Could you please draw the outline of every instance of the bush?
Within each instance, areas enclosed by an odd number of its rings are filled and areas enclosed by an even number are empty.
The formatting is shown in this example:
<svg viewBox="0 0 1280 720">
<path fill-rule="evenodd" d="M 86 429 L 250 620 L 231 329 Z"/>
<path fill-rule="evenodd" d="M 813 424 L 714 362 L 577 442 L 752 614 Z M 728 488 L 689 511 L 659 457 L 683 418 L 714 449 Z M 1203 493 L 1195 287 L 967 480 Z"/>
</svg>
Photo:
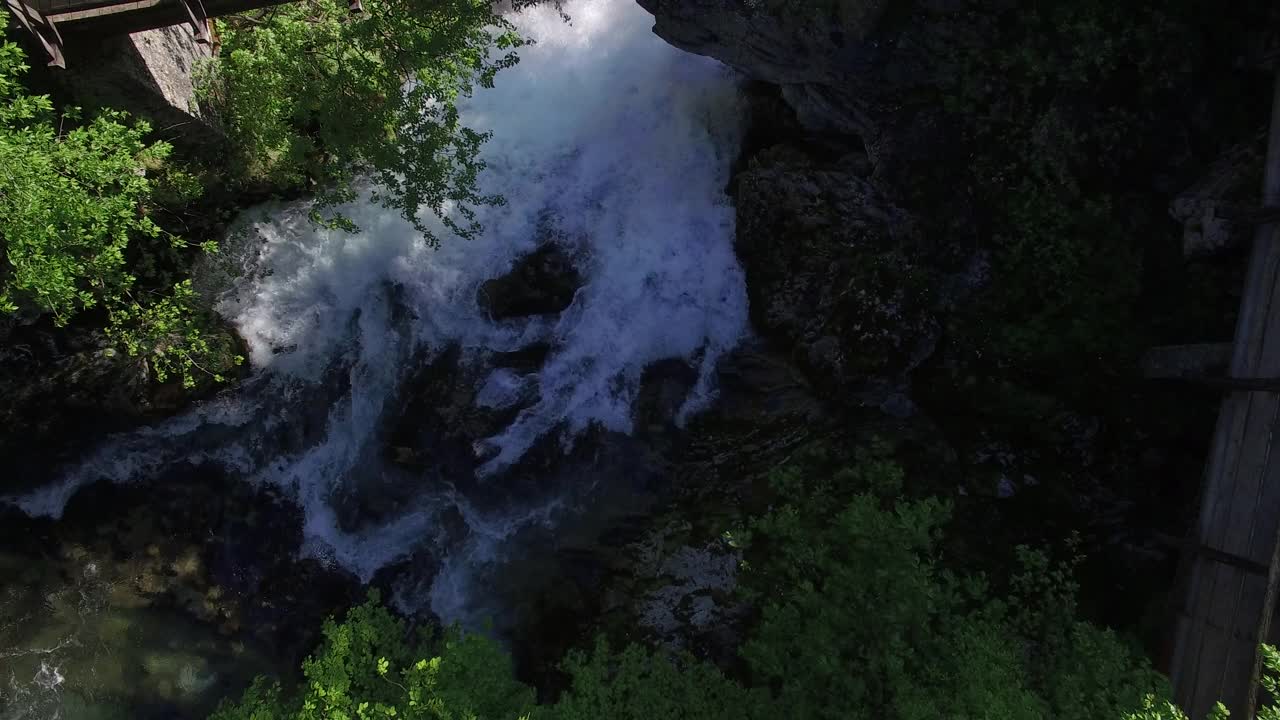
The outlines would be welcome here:
<svg viewBox="0 0 1280 720">
<path fill-rule="evenodd" d="M 483 164 L 476 156 L 486 136 L 461 125 L 456 101 L 470 94 L 474 85 L 491 86 L 496 72 L 518 61 L 513 51 L 524 42 L 486 0 L 368 0 L 363 16 L 353 17 L 343 0 L 304 0 L 218 21 L 223 48 L 215 62 L 205 69 L 199 84 L 203 98 L 219 110 L 235 143 L 241 178 L 287 185 L 315 181 L 321 213 L 316 218 L 338 227 L 353 228 L 333 207 L 356 197 L 355 183 L 362 173 L 371 172 L 376 183 L 375 199 L 396 210 L 435 244 L 439 239 L 418 217 L 424 208 L 436 214 L 454 232 L 467 238 L 479 231 L 472 206 L 499 203 L 501 198 L 481 194 L 475 184 Z M 445 213 L 448 207 L 457 208 L 461 221 Z"/>
<path fill-rule="evenodd" d="M 533 705 L 533 691 L 515 681 L 510 660 L 497 645 L 483 637 L 450 632 L 439 638 L 420 637 L 413 643 L 405 624 L 379 605 L 379 596 L 373 592 L 365 604 L 352 609 L 341 624 L 329 619 L 324 625 L 322 646 L 303 663 L 304 684 L 297 692 L 285 692 L 279 683 L 259 678 L 237 704 L 224 703 L 209 720 L 318 720 L 396 718 L 403 720 L 493 720 L 524 717 Z"/>
<path fill-rule="evenodd" d="M 943 569 L 938 557 L 948 506 L 940 501 L 898 499 L 902 471 L 878 453 L 863 455 L 869 465 L 840 473 L 840 483 L 807 476 L 806 457 L 775 472 L 779 503 L 735 537 L 752 559 L 744 577 L 746 594 L 762 611 L 741 649 L 751 682 L 739 683 L 705 662 L 632 646 L 618 652 L 599 640 L 591 653 L 571 652 L 564 664 L 572 685 L 556 703 L 532 706 L 532 691 L 511 679 L 511 663 L 490 639 L 453 632 L 441 639 L 407 643 L 405 627 L 372 601 L 352 611 L 344 624 L 326 623 L 324 645 L 303 665 L 304 684 L 295 694 L 259 681 L 239 704 L 224 706 L 212 720 L 297 720 L 316 718 L 513 718 L 522 714 L 542 720 L 648 719 L 725 720 L 748 718 L 932 720 L 936 718 L 1078 719 L 1155 720 L 1142 713 L 1168 702 L 1163 679 L 1110 633 L 1076 620 L 1071 565 L 1052 565 L 1044 554 L 1024 549 L 1018 553 L 1022 567 L 1007 597 L 996 597 L 983 579 Z"/>
<path fill-rule="evenodd" d="M 752 558 L 744 578 L 746 589 L 763 604 L 761 621 L 742 650 L 756 684 L 778 689 L 778 700 L 794 718 L 1110 718 L 1138 706 L 1144 695 L 1162 691 L 1161 678 L 1109 633 L 1076 620 L 1070 568 L 1052 566 L 1042 554 L 1023 549 L 1018 556 L 1024 568 L 1007 599 L 994 596 L 984 579 L 943 569 L 938 556 L 951 508 L 937 499 L 908 500 L 901 497 L 904 474 L 882 451 L 856 454 L 859 464 L 830 475 L 813 470 L 826 459 L 823 454 L 802 453 L 794 462 L 773 472 L 772 482 L 778 496 L 774 509 L 752 523 L 741 539 Z"/>
<path fill-rule="evenodd" d="M 3 39 L 9 16 L 0 16 L 0 313 L 51 314 L 57 326 L 64 326 L 80 312 L 92 308 L 105 308 L 110 318 L 110 335 L 132 356 L 146 356 L 158 380 L 177 374 L 190 387 L 201 370 L 217 380 L 223 379 L 218 369 L 240 363 L 240 359 L 219 346 L 208 329 L 211 321 L 195 301 L 189 282 L 178 283 L 170 294 L 137 291 L 139 262 L 129 262 L 130 253 L 147 256 L 145 243 L 156 241 L 187 248 L 188 242 L 161 229 L 149 215 L 154 192 L 179 202 L 189 200 L 198 190 L 192 177 L 165 162 L 171 151 L 169 144 L 145 142 L 150 127 L 144 122 L 129 124 L 124 113 L 107 111 L 83 123 L 76 108 L 56 114 L 49 97 L 27 93 L 20 78 L 29 69 L 18 46 Z"/>
</svg>

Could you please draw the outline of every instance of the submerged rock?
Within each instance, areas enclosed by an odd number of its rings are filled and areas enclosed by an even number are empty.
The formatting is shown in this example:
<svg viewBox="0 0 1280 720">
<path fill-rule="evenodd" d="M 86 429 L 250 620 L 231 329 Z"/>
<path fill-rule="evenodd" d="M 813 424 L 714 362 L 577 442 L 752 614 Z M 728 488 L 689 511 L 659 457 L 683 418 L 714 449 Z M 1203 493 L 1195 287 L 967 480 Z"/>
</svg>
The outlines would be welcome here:
<svg viewBox="0 0 1280 720">
<path fill-rule="evenodd" d="M 657 564 L 652 576 L 660 585 L 645 594 L 637 603 L 638 618 L 641 625 L 655 634 L 665 646 L 687 650 L 690 644 L 706 647 L 721 645 L 732 646 L 736 629 L 748 612 L 748 607 L 735 594 L 742 555 L 740 551 L 723 542 L 676 546 L 675 550 L 661 548 L 668 532 L 660 530 L 646 540 L 653 554 L 650 562 Z"/>
<path fill-rule="evenodd" d="M 129 708 L 119 718 L 205 717 L 222 697 L 234 697 L 256 675 L 295 665 L 314 647 L 322 618 L 346 608 L 360 594 L 354 579 L 322 562 L 295 557 L 301 538 L 301 515 L 269 487 L 256 487 L 202 467 L 134 485 L 94 484 L 73 498 L 61 520 L 33 519 L 0 507 L 0 599 L 0 670 L 28 679 L 39 669 L 58 673 L 59 691 L 48 698 L 21 695 L 42 692 L 38 680 L 19 680 L 16 696 L 0 693 L 0 717 L 17 704 L 21 716 L 54 717 L 56 707 L 68 712 L 79 695 L 96 713 L 112 703 Z M 22 708 L 38 708 L 33 715 L 22 715 Z M 154 708 L 172 706 L 166 714 Z"/>
<path fill-rule="evenodd" d="M 583 280 L 571 257 L 558 243 L 548 242 L 518 261 L 508 274 L 483 282 L 477 290 L 477 303 L 495 320 L 559 313 L 570 305 Z"/>
<path fill-rule="evenodd" d="M 0 495 L 16 494 L 45 482 L 57 465 L 75 459 L 108 433 L 121 431 L 171 415 L 194 400 L 219 389 L 218 385 L 201 374 L 195 388 L 183 388 L 179 378 L 162 384 L 151 381 L 145 360 L 122 353 L 100 330 L 81 324 L 58 329 L 47 317 L 28 324 L 16 324 L 10 319 L 0 316 L 0 421 L 9 431 L 0 435 L 0 455 L 7 465 L 0 479 Z M 225 330 L 215 330 L 213 342 L 235 347 L 238 340 Z M 233 368 L 213 368 L 232 376 L 244 371 Z"/>
</svg>

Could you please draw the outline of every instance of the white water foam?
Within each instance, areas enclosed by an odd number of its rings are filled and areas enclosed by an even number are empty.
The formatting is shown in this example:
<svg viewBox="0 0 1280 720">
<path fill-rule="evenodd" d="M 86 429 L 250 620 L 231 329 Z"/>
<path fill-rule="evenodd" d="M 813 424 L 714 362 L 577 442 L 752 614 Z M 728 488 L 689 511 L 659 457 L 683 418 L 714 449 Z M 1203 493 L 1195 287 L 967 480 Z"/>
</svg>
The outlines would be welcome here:
<svg viewBox="0 0 1280 720">
<path fill-rule="evenodd" d="M 499 74 L 495 89 L 481 90 L 463 108 L 464 124 L 494 134 L 484 149 L 483 192 L 505 196 L 505 206 L 481 209 L 484 236 L 473 241 L 449 240 L 433 251 L 394 213 L 363 200 L 342 209 L 362 228 L 351 234 L 316 229 L 306 221 L 306 207 L 277 209 L 249 233 L 254 242 L 227 256 L 244 260 L 243 274 L 217 307 L 249 343 L 254 379 L 228 396 L 159 426 L 115 439 L 56 484 L 12 501 L 29 513 L 56 516 L 78 487 L 101 478 L 125 483 L 176 461 L 225 462 L 247 477 L 276 484 L 294 493 L 304 510 L 307 551 L 339 562 L 364 578 L 407 553 L 415 541 L 430 535 L 448 492 L 415 505 L 382 527 L 343 532 L 329 501 L 367 457 L 384 413 L 411 359 L 456 343 L 467 352 L 516 350 L 541 341 L 553 348 L 538 373 L 522 377 L 498 369 L 484 383 L 478 401 L 493 407 L 509 406 L 536 388 L 537 401 L 487 441 L 481 475 L 494 475 L 517 461 L 541 438 L 564 427 L 567 441 L 591 425 L 628 433 L 643 368 L 665 358 L 685 358 L 699 369 L 699 379 L 680 412 L 682 417 L 703 407 L 712 398 L 714 365 L 748 332 L 745 281 L 732 249 L 733 213 L 724 190 L 740 137 L 743 109 L 734 76 L 718 63 L 673 49 L 651 33 L 652 18 L 631 0 L 565 2 L 571 24 L 550 7 L 533 7 L 511 18 L 536 44 L 521 50 L 522 63 Z M 479 283 L 504 273 L 541 241 L 549 224 L 578 263 L 586 284 L 559 318 L 495 323 L 474 301 Z M 271 456 L 252 435 L 289 421 L 270 408 L 303 401 L 334 367 L 343 367 L 350 389 L 330 407 L 322 442 L 289 455 Z M 490 558 L 510 525 L 543 516 L 540 510 L 512 508 L 507 521 L 488 520 L 486 532 L 472 532 L 474 546 L 451 554 L 445 569 L 466 557 Z M 213 450 L 187 450 L 174 439 L 198 436 L 215 427 L 241 435 Z M 457 577 L 436 585 L 441 605 L 459 606 Z"/>
</svg>

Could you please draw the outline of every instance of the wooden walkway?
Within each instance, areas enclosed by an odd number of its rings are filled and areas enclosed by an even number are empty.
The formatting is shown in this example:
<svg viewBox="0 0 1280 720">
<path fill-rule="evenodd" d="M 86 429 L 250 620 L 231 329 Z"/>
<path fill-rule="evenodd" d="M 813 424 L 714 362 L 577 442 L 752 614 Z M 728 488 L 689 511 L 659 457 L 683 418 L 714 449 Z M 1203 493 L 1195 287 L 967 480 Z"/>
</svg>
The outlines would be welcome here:
<svg viewBox="0 0 1280 720">
<path fill-rule="evenodd" d="M 69 43 L 92 42 L 108 36 L 126 34 L 168 26 L 188 24 L 198 42 L 207 43 L 212 39 L 209 22 L 212 18 L 285 3 L 291 0 L 3 0 L 19 23 L 45 48 L 51 66 L 66 67 L 64 48 Z M 359 3 L 352 0 L 352 8 L 354 13 Z"/>
<path fill-rule="evenodd" d="M 1273 218 L 1256 229 L 1228 371 L 1225 393 L 1208 459 L 1193 552 L 1186 562 L 1182 583 L 1186 596 L 1176 623 L 1171 674 L 1177 700 L 1193 720 L 1204 718 L 1216 701 L 1224 701 L 1234 718 L 1254 718 L 1259 659 L 1256 648 L 1262 640 L 1274 641 L 1271 630 L 1280 570 L 1280 416 L 1280 243 L 1279 224 Z M 1263 207 L 1280 206 L 1280 76 L 1277 72 L 1262 201 Z"/>
</svg>

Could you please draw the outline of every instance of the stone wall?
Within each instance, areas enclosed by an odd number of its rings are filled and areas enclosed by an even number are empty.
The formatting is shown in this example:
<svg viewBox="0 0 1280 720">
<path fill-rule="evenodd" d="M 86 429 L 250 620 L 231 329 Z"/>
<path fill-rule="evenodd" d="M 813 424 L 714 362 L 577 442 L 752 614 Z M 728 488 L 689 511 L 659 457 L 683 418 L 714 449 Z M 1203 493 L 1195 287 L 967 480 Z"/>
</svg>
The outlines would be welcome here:
<svg viewBox="0 0 1280 720">
<path fill-rule="evenodd" d="M 168 141 L 183 155 L 193 158 L 217 158 L 222 150 L 224 137 L 197 100 L 193 78 L 198 65 L 212 56 L 211 47 L 196 42 L 190 25 L 178 25 L 93 41 L 88 38 L 67 38 L 67 69 L 56 74 L 56 79 L 65 89 L 71 101 L 88 109 L 105 108 L 121 109 L 151 122 L 156 138 Z"/>
</svg>

